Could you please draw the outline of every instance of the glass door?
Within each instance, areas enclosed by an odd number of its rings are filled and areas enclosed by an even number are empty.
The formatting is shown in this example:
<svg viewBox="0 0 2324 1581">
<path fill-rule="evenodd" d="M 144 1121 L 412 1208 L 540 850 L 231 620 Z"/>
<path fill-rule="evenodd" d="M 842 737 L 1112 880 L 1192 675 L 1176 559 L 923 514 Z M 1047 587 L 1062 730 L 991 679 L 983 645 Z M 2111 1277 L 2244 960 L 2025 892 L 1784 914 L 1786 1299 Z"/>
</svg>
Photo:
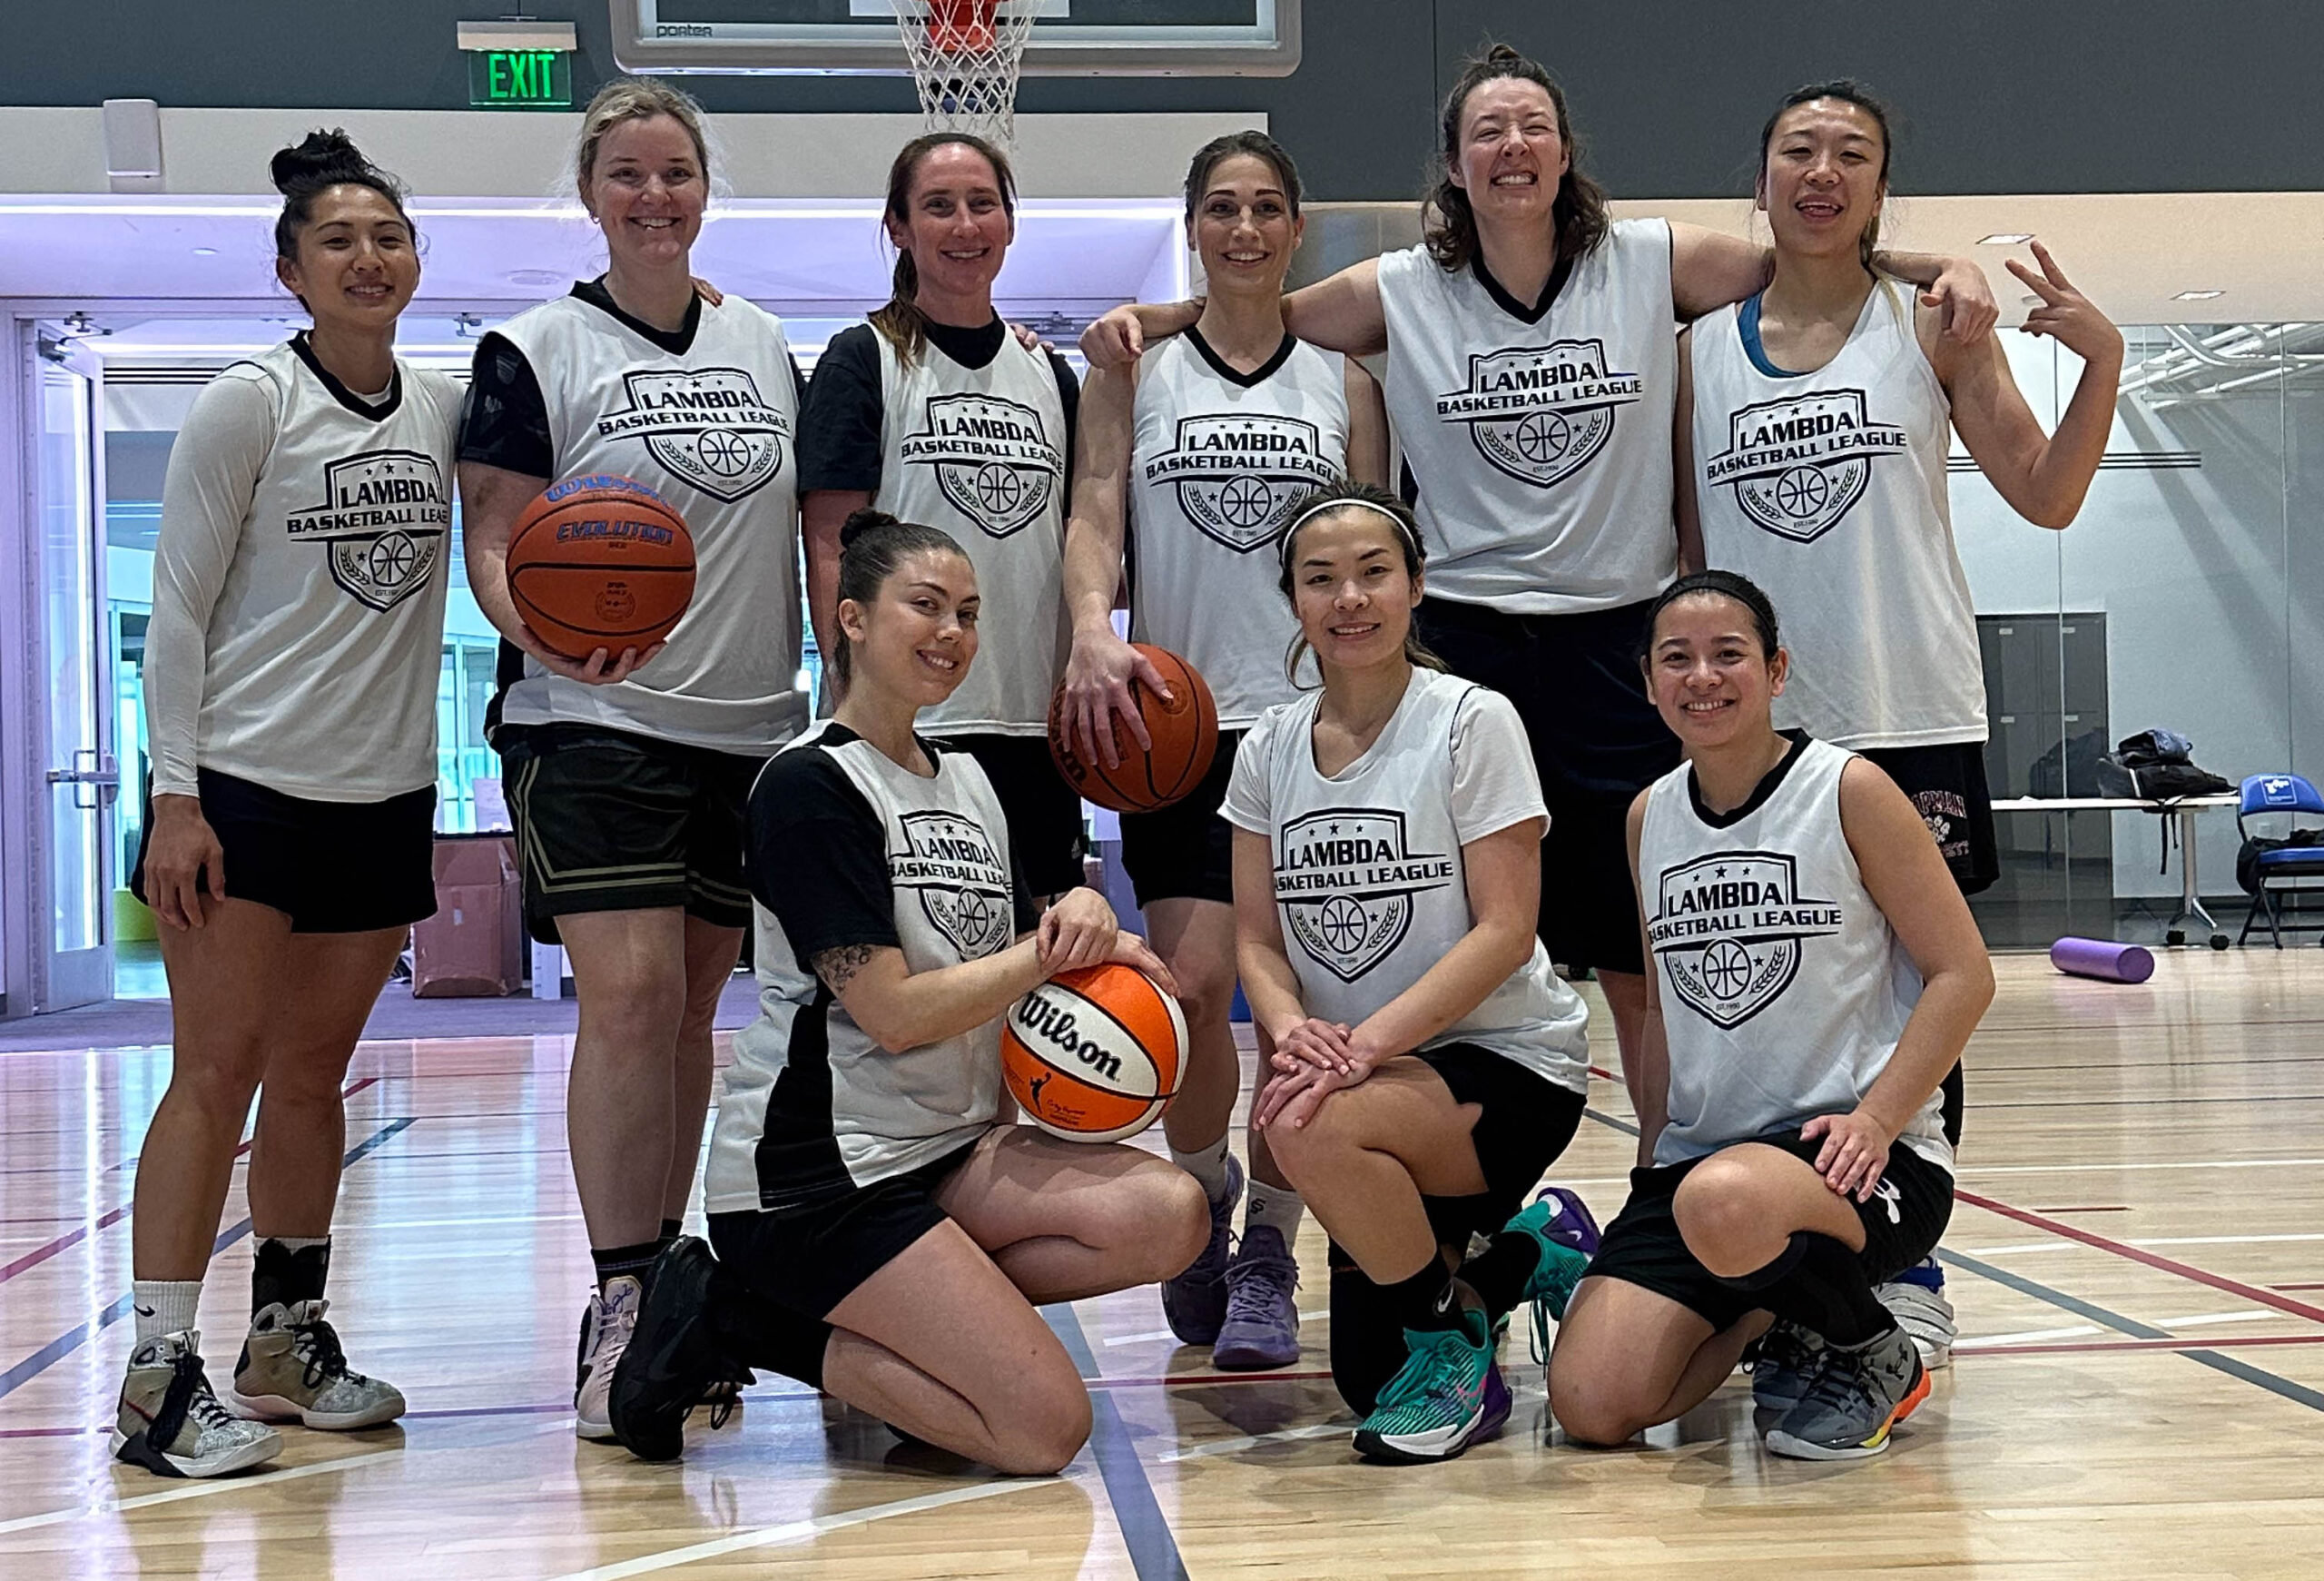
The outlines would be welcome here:
<svg viewBox="0 0 2324 1581">
<path fill-rule="evenodd" d="M 26 327 L 30 459 L 39 674 L 36 701 L 44 716 L 34 729 L 33 867 L 39 904 L 34 919 L 34 1010 L 41 1013 L 108 999 L 113 978 L 113 817 L 119 789 L 110 694 L 103 555 L 101 367 L 61 326 L 39 322 Z"/>
</svg>

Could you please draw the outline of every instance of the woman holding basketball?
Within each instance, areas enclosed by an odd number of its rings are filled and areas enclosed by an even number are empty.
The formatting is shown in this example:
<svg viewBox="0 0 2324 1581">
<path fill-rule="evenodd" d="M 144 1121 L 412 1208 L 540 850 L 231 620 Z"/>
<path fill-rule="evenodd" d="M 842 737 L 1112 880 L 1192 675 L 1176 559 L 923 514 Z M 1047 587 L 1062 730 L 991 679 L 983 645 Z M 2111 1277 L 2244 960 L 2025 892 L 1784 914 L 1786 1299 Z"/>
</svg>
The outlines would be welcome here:
<svg viewBox="0 0 2324 1581">
<path fill-rule="evenodd" d="M 1607 1445 L 1682 1414 L 1713 1392 L 1774 1314 L 1823 1340 L 1801 1389 L 1767 1440 L 1776 1453 L 1825 1460 L 1874 1455 L 1928 1391 L 1915 1345 L 1873 1290 L 1930 1252 L 1948 1220 L 1954 1184 L 1937 1092 L 1993 996 L 1992 967 L 1974 921 L 1914 803 L 1873 763 L 1798 730 L 1777 733 L 1769 712 L 1790 681 L 1773 607 L 1748 578 L 1716 569 L 1684 578 L 1655 602 L 1643 663 L 1653 701 L 1691 759 L 1637 798 L 1627 832 L 1644 896 L 1640 932 L 1658 965 L 1645 1052 L 1650 1106 L 1640 1113 L 1645 1160 L 1561 1325 L 1550 1372 L 1552 1411 L 1572 1438 Z"/>
<path fill-rule="evenodd" d="M 1683 477 L 1678 501 L 1686 558 L 1749 576 L 1786 611 L 1797 676 L 1772 706 L 1777 724 L 1860 753 L 1891 776 L 1923 815 L 1963 894 L 1982 892 L 1999 874 L 1982 746 L 1988 734 L 1974 613 L 1951 529 L 1945 465 L 1953 429 L 2009 505 L 2035 523 L 2061 529 L 2073 519 L 2104 451 L 2123 354 L 2122 335 L 2069 282 L 2037 242 L 2039 273 L 2013 260 L 2007 267 L 2040 301 L 2026 330 L 2053 336 L 2085 365 L 2054 435 L 2045 436 L 2015 384 L 1998 338 L 1963 347 L 1872 262 L 1887 183 L 1890 147 L 1886 111 L 1859 84 L 1844 81 L 1806 86 L 1788 95 L 1762 130 L 1757 199 L 1774 237 L 1774 276 L 1763 291 L 1707 318 L 1681 335 L 1676 441 Z M 1949 1362 L 1953 1319 L 1933 1260 L 1884 1293 L 1913 1329 L 1929 1366 Z M 1789 1393 L 1808 1351 L 1781 1326 L 1753 1369 L 1764 1392 Z M 1958 1071 L 1945 1081 L 1946 1132 L 1957 1146 L 1963 1100 Z"/>
<path fill-rule="evenodd" d="M 471 588 L 507 642 L 488 731 L 504 761 L 533 937 L 565 945 L 581 1002 L 568 1092 L 568 1141 L 598 1285 L 584 1323 L 576 1379 L 576 1433 L 609 1438 L 605 1396 L 656 1252 L 677 1230 L 691 1191 L 712 1084 L 712 1021 L 751 914 L 742 872 L 742 817 L 750 783 L 763 761 L 806 721 L 807 700 L 796 688 L 800 634 L 793 436 L 800 381 L 778 321 L 739 298 L 705 303 L 689 274 L 689 251 L 702 222 L 710 172 L 699 107 L 684 94 L 651 79 L 621 79 L 603 88 L 586 113 L 576 172 L 583 203 L 606 238 L 607 272 L 513 319 L 478 346 L 460 464 Z M 512 604 L 504 570 L 513 524 L 549 481 L 593 473 L 633 479 L 664 499 L 689 527 L 700 567 L 693 603 L 665 646 L 577 657 L 552 650 L 527 627 Z"/>
<path fill-rule="evenodd" d="M 250 1329 L 234 1371 L 233 1396 L 243 1414 L 343 1430 L 389 1422 L 406 1408 L 399 1390 L 349 1369 L 323 1298 L 346 1132 L 341 1086 L 355 1043 L 413 922 L 431 914 L 436 716 L 458 386 L 394 358 L 395 329 L 422 272 L 402 188 L 335 131 L 276 153 L 271 174 L 285 201 L 275 228 L 278 277 L 313 321 L 274 351 L 229 367 L 198 396 L 173 448 L 164 490 L 145 675 L 153 775 L 133 891 L 155 911 L 172 1003 L 174 1062 L 137 1162 L 133 1260 L 135 1333 L 111 1444 L 116 1457 L 169 1477 L 212 1477 L 273 1458 L 282 1443 L 271 1427 L 227 1415 L 206 1379 L 195 1312 L 253 1092 L 260 1098 L 247 1185 L 256 1247 Z"/>
<path fill-rule="evenodd" d="M 977 136 L 948 131 L 912 139 L 891 165 L 884 224 L 896 255 L 892 299 L 866 322 L 835 336 L 818 364 L 801 426 L 800 459 L 811 610 L 821 652 L 834 651 L 839 529 L 852 511 L 870 506 L 949 530 L 970 552 L 985 600 L 985 661 L 925 722 L 930 731 L 975 756 L 996 788 L 1009 820 L 1011 846 L 1037 895 L 1058 895 L 1082 883 L 1083 829 L 1079 798 L 1055 768 L 1045 740 L 1047 712 L 1067 651 L 1060 563 L 1078 384 L 1061 357 L 1022 345 L 993 309 L 992 287 L 1015 233 L 1015 180 L 1006 154 Z"/>
<path fill-rule="evenodd" d="M 1017 999 L 1057 973 L 1111 960 L 1170 978 L 1093 890 L 1076 888 L 1036 914 L 994 788 L 973 756 L 923 738 L 915 726 L 974 674 L 983 620 L 979 579 L 961 546 L 941 530 L 865 510 L 842 528 L 832 615 L 840 697 L 835 713 L 775 756 L 750 795 L 750 875 L 759 909 L 760 1019 L 738 1035 L 706 1178 L 714 1258 L 700 1240 L 682 1239 L 664 1257 L 613 1389 L 612 1419 L 624 1443 L 649 1460 L 678 1456 L 685 1409 L 731 1360 L 771 1368 L 816 1386 L 917 1438 L 1010 1472 L 1056 1472 L 1079 1451 L 1091 1422 L 1088 1390 L 1070 1356 L 1035 1309 L 1171 1277 L 1201 1250 L 1206 1220 L 1197 1184 L 1163 1160 L 1130 1146 L 1068 1142 L 1000 1120 L 1000 1018 Z"/>
<path fill-rule="evenodd" d="M 1492 687 L 1515 704 L 1532 746 L 1551 819 L 1540 858 L 1556 885 L 1538 925 L 1556 962 L 1596 971 L 1629 1065 L 1644 1010 L 1643 964 L 1625 928 L 1609 924 L 1636 904 L 1621 855 L 1621 818 L 1632 795 L 1677 760 L 1677 746 L 1638 695 L 1630 656 L 1645 603 L 1676 574 L 1669 430 L 1677 391 L 1671 323 L 1744 298 L 1767 282 L 1768 253 L 1740 239 L 1661 220 L 1612 221 L 1602 191 L 1582 173 L 1564 96 L 1540 64 L 1500 45 L 1465 67 L 1443 105 L 1440 179 L 1430 193 L 1423 244 L 1354 266 L 1286 299 L 1286 323 L 1302 339 L 1354 355 L 1387 352 L 1386 402 L 1419 490 L 1416 511 L 1435 562 L 1421 632 L 1457 673 Z M 1994 309 L 1974 264 L 1889 258 L 1905 277 L 1932 281 L 1963 339 L 1984 333 Z M 1091 363 L 1107 366 L 1137 354 L 1149 334 L 1183 329 L 1198 310 L 1182 304 L 1108 313 L 1083 337 Z"/>
<path fill-rule="evenodd" d="M 1576 1199 L 1556 1192 L 1526 1208 L 1523 1198 L 1574 1135 L 1588 1089 L 1587 1010 L 1551 964 L 1535 930 L 1545 812 L 1521 724 L 1506 698 L 1445 673 L 1413 635 L 1425 557 L 1411 512 L 1382 489 L 1344 482 L 1302 499 L 1280 539 L 1280 582 L 1299 620 L 1293 662 L 1312 651 L 1322 688 L 1267 711 L 1245 742 L 1223 809 L 1234 834 L 1238 963 L 1255 1020 L 1273 1042 L 1273 1074 L 1254 1107 L 1277 1162 L 1332 1236 L 1332 1375 L 1344 1399 L 1365 1417 L 1354 1442 L 1364 1455 L 1399 1462 L 1448 1459 L 1498 1428 L 1511 1405 L 1493 1358 L 1501 1321 L 1521 1299 L 1562 1300 L 1590 1238 Z M 1473 1233 L 1499 1230 L 1489 1250 L 1458 1267 Z"/>
<path fill-rule="evenodd" d="M 1243 736 L 1266 708 L 1296 697 L 1282 661 L 1295 627 L 1274 586 L 1274 540 L 1299 496 L 1346 475 L 1376 486 L 1388 482 L 1386 425 L 1377 384 L 1358 362 L 1299 342 L 1284 329 L 1282 285 L 1302 234 L 1299 176 L 1288 154 L 1263 132 L 1220 136 L 1196 153 L 1185 186 L 1187 232 L 1211 286 L 1200 321 L 1130 363 L 1094 373 L 1083 393 L 1072 518 L 1067 526 L 1064 587 L 1074 634 L 1064 693 L 1068 732 L 1082 760 L 1115 765 L 1117 728 L 1150 746 L 1131 696 L 1131 681 L 1163 690 L 1163 681 L 1111 624 L 1128 537 L 1135 534 L 1130 637 L 1181 655 L 1204 677 L 1217 704 L 1220 740 L 1207 778 L 1185 798 L 1157 812 L 1121 815 L 1122 855 L 1152 941 L 1179 983 L 1189 1037 L 1189 1069 L 1166 1118 L 1173 1160 L 1202 1181 L 1212 1203 L 1212 1237 L 1204 1255 L 1162 1291 L 1167 1318 L 1182 1342 L 1215 1345 L 1216 1363 L 1228 1369 L 1287 1366 L 1298 1357 L 1293 1248 L 1303 1208 L 1254 1141 L 1255 1182 L 1239 1249 L 1229 1264 L 1227 1230 L 1243 1182 L 1226 1138 L 1242 1071 L 1228 1020 L 1236 986 L 1231 828 L 1218 815 Z"/>
</svg>

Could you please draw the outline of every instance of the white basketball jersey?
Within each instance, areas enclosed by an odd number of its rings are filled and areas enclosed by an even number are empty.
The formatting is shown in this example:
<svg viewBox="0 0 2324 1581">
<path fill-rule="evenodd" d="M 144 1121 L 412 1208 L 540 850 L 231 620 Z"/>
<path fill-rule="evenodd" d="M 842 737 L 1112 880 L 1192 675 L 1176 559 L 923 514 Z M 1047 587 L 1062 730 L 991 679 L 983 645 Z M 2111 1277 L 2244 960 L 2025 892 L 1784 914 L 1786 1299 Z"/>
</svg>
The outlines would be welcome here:
<svg viewBox="0 0 2324 1581">
<path fill-rule="evenodd" d="M 1279 588 L 1275 543 L 1296 499 L 1344 473 L 1348 420 L 1344 359 L 1286 336 L 1279 354 L 1248 375 L 1230 368 L 1192 331 L 1156 344 L 1139 361 L 1135 400 L 1129 514 L 1133 640 L 1152 643 L 1187 657 L 1213 692 L 1222 729 L 1246 729 L 1265 708 L 1296 697 L 1284 665 L 1297 624 Z"/>
<path fill-rule="evenodd" d="M 376 410 L 331 389 L 290 343 L 222 371 L 218 384 L 243 380 L 261 388 L 274 414 L 273 436 L 209 621 L 195 755 L 199 765 L 309 799 L 379 801 L 435 784 L 437 710 L 460 387 L 445 374 L 397 362 L 392 399 Z"/>
<path fill-rule="evenodd" d="M 694 600 L 657 657 L 617 686 L 589 686 L 552 676 L 528 657 L 524 678 L 507 691 L 502 716 L 510 723 L 583 722 L 724 752 L 764 756 L 794 734 L 808 718 L 805 695 L 798 689 L 801 620 L 794 433 L 798 403 L 788 348 L 779 320 L 737 296 L 702 308 L 694 341 L 684 354 L 666 351 L 586 300 L 566 296 L 526 311 L 498 330 L 523 353 L 539 382 L 549 419 L 556 479 L 599 473 L 627 476 L 664 496 L 688 525 L 698 561 Z"/>
<path fill-rule="evenodd" d="M 1846 747 L 1867 748 L 1983 741 L 1987 736 L 1982 666 L 1973 607 L 1950 524 L 1945 468 L 1950 439 L 1949 402 L 1915 335 L 1911 291 L 1882 278 L 1838 354 L 1814 373 L 1776 376 L 1755 365 L 1744 339 L 1741 306 L 1725 307 L 1697 324 L 1692 338 L 1694 474 L 1708 565 L 1745 574 L 1768 592 L 1793 663 L 1784 693 L 1773 701 L 1775 723 Z"/>
<path fill-rule="evenodd" d="M 1923 987 L 1919 972 L 1866 887 L 1841 826 L 1839 778 L 1852 753 L 1804 736 L 1743 807 L 1719 817 L 1699 805 L 1689 766 L 1675 769 L 1650 786 L 1638 863 L 1669 1052 L 1669 1123 L 1656 1144 L 1656 1163 L 1668 1165 L 1801 1124 L 1817 1115 L 1851 1112 L 1887 1064 Z M 1934 1093 L 1900 1139 L 1920 1156 L 1949 1170 L 1953 1160 Z"/>
<path fill-rule="evenodd" d="M 1617 221 L 1600 245 L 1576 262 L 1555 300 L 1535 319 L 1468 270 L 1446 272 L 1419 247 L 1382 256 L 1377 275 L 1388 336 L 1386 406 L 1419 489 L 1417 514 L 1430 548 L 1428 579 L 1432 595 L 1518 613 L 1566 613 L 1617 608 L 1653 598 L 1676 574 L 1671 436 L 1676 398 L 1675 318 L 1669 226 L 1660 220 Z"/>
<path fill-rule="evenodd" d="M 861 1028 L 792 947 L 773 911 L 755 903 L 754 965 L 760 986 L 760 1015 L 734 1037 L 734 1062 L 726 1073 L 704 1179 L 707 1211 L 776 1210 L 848 1191 L 920 1166 L 971 1141 L 998 1117 L 1001 1088 L 999 1018 L 956 1036 L 897 1053 L 884 1050 Z M 761 775 L 773 774 L 793 753 L 819 753 L 842 772 L 882 830 L 896 938 L 911 973 L 930 972 L 996 954 L 1013 939 L 1012 888 L 1005 817 L 981 767 L 967 753 L 934 750 L 937 775 L 922 779 L 827 718 L 783 750 Z"/>
<path fill-rule="evenodd" d="M 1061 590 L 1067 429 L 1054 368 L 1045 352 L 1027 350 L 1009 334 L 986 367 L 968 369 L 929 341 L 908 366 L 884 335 L 876 334 L 884 404 L 881 482 L 873 504 L 904 520 L 939 527 L 959 540 L 975 569 L 981 601 L 978 652 L 964 680 L 946 703 L 921 713 L 920 726 L 933 736 L 961 732 L 1042 736 L 1053 691 L 1061 678 L 1070 634 Z"/>
<path fill-rule="evenodd" d="M 1269 710 L 1239 750 L 1223 815 L 1269 841 L 1279 924 L 1306 1013 L 1326 1021 L 1356 1025 L 1414 983 L 1472 929 L 1458 804 L 1471 805 L 1470 840 L 1545 814 L 1525 735 L 1512 705 L 1495 692 L 1441 672 L 1415 668 L 1396 710 L 1367 752 L 1335 776 L 1324 776 L 1314 766 L 1313 730 L 1321 691 Z M 1536 940 L 1531 959 L 1469 1013 L 1422 1046 L 1464 1042 L 1489 1050 L 1579 1093 L 1587 1090 L 1587 1010 Z"/>
</svg>

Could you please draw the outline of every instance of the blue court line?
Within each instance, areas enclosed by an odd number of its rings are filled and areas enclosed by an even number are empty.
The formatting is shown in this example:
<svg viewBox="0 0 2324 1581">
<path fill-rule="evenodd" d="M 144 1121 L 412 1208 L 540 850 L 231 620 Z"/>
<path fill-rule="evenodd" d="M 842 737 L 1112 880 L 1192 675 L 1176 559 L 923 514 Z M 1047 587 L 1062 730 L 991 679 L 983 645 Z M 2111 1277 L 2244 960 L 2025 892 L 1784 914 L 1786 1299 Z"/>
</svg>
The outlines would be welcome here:
<svg viewBox="0 0 2324 1581">
<path fill-rule="evenodd" d="M 1138 1581 L 1188 1581 L 1184 1562 L 1131 1438 L 1108 1391 L 1092 1391 L 1091 1449 Z M 1102 1377 L 1081 1326 L 1069 1306 L 1062 1303 L 1040 1309 L 1042 1315 L 1064 1346 L 1086 1381 Z"/>
<path fill-rule="evenodd" d="M 0 1374 L 0 1398 L 4 1398 L 81 1348 L 94 1337 L 129 1314 L 133 1297 L 126 1293 L 103 1310 L 94 1321 L 81 1324 Z M 414 1123 L 414 1117 L 400 1117 L 388 1124 L 345 1154 L 342 1167 L 351 1166 Z M 251 1220 L 246 1217 L 220 1234 L 213 1245 L 213 1257 L 251 1234 Z"/>
<path fill-rule="evenodd" d="M 1633 1138 L 1637 1138 L 1640 1134 L 1638 1127 L 1634 1124 L 1606 1114 L 1592 1108 L 1586 1108 L 1584 1112 L 1586 1117 Z"/>
<path fill-rule="evenodd" d="M 2178 1338 L 2166 1330 L 2142 1322 L 1975 1258 L 1940 1247 L 1935 1254 L 1945 1263 L 1960 1268 L 2083 1318 L 2133 1338 L 2167 1340 Z M 2176 1353 L 2206 1367 L 2323 1413 L 2324 1394 L 2280 1376 L 2210 1349 L 2192 1347 Z"/>
</svg>

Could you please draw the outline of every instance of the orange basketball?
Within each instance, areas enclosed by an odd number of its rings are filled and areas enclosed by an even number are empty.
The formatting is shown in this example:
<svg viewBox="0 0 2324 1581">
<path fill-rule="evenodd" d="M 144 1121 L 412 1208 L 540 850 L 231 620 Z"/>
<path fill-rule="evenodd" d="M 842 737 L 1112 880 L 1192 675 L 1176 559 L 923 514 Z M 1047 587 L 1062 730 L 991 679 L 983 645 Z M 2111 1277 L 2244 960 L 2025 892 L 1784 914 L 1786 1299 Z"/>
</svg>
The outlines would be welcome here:
<svg viewBox="0 0 2324 1581">
<path fill-rule="evenodd" d="M 687 610 L 695 582 L 695 559 L 692 538 L 683 519 L 660 495 L 625 477 L 596 474 L 555 483 L 530 504 L 515 525 L 505 566 L 511 597 L 525 624 L 553 651 L 580 661 L 601 647 L 615 660 L 627 647 L 643 650 L 665 637 Z"/>
<path fill-rule="evenodd" d="M 1181 657 L 1156 646 L 1132 645 L 1162 674 L 1171 696 L 1167 701 L 1133 678 L 1132 695 L 1153 746 L 1150 752 L 1141 749 L 1118 716 L 1112 721 L 1119 766 L 1109 770 L 1100 762 L 1083 764 L 1071 743 L 1062 711 L 1062 687 L 1053 697 L 1048 719 L 1048 735 L 1052 756 L 1062 775 L 1086 800 L 1119 812 L 1147 812 L 1166 806 L 1193 791 L 1211 768 L 1219 732 L 1215 700 L 1201 674 Z"/>
<path fill-rule="evenodd" d="M 1128 965 L 1107 963 L 1059 974 L 1032 990 L 1011 1008 L 1004 1022 L 1000 1050 L 1004 1080 L 1029 1120 L 1049 1134 L 1075 1141 L 1114 1141 L 1135 1134 L 1157 1120 L 1178 1088 L 1185 1062 L 1187 1031 L 1179 1003 L 1144 973 Z"/>
</svg>

